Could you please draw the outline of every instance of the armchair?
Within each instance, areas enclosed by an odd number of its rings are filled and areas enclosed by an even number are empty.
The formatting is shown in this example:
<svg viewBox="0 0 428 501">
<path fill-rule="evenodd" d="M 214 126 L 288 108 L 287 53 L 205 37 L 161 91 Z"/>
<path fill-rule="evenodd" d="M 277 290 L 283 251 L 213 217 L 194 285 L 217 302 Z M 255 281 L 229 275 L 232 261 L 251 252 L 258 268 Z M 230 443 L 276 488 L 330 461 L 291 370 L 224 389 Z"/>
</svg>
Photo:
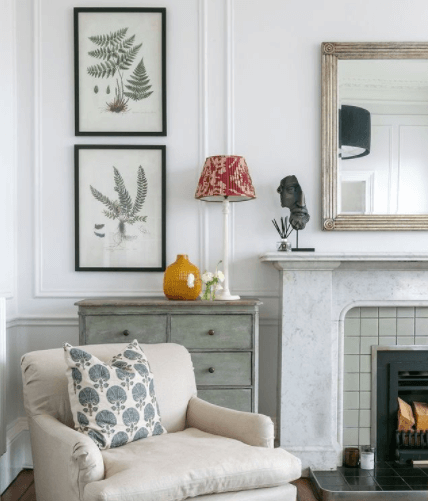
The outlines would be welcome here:
<svg viewBox="0 0 428 501">
<path fill-rule="evenodd" d="M 37 501 L 177 501 L 191 497 L 198 501 L 296 501 L 296 488 L 289 483 L 301 476 L 301 462 L 285 450 L 273 448 L 273 422 L 266 416 L 225 409 L 198 399 L 192 363 L 189 352 L 181 345 L 169 344 L 142 345 L 155 377 L 156 390 L 162 423 L 169 433 L 136 441 L 118 448 L 100 451 L 91 438 L 74 430 L 68 395 L 63 349 L 57 349 L 32 352 L 24 355 L 21 362 L 24 387 L 24 403 L 29 420 L 34 467 Z M 122 345 L 106 344 L 83 347 L 87 351 L 106 362 L 121 349 Z"/>
</svg>

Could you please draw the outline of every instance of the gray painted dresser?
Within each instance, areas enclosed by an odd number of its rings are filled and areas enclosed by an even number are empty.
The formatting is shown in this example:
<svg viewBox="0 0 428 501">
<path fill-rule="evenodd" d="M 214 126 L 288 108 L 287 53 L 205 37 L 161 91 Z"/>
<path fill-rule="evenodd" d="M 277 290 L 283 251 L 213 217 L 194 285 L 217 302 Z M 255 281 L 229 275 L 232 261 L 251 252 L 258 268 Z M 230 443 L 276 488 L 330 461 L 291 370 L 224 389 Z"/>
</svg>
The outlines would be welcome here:
<svg viewBox="0 0 428 501">
<path fill-rule="evenodd" d="M 171 342 L 184 345 L 191 353 L 196 379 L 199 397 L 212 403 L 239 410 L 257 412 L 258 408 L 258 338 L 259 306 L 261 302 L 255 298 L 245 298 L 235 301 L 175 301 L 155 297 L 147 298 L 87 299 L 77 302 L 79 317 L 79 344 L 117 343 L 135 339 L 142 343 L 158 343 Z"/>
</svg>

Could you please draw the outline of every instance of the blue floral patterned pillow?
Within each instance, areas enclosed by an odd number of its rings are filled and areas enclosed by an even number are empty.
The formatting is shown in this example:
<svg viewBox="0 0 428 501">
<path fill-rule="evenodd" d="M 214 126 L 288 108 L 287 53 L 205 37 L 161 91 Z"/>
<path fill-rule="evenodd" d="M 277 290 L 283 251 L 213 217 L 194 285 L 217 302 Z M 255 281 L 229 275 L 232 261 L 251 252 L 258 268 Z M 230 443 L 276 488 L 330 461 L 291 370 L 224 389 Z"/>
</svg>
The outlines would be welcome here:
<svg viewBox="0 0 428 501">
<path fill-rule="evenodd" d="M 68 385 L 71 408 L 76 429 L 92 438 L 101 450 L 121 446 L 129 442 L 167 432 L 161 423 L 155 392 L 153 375 L 146 357 L 136 339 L 107 364 L 79 348 L 75 348 L 68 344 L 64 344 L 65 359 L 67 366 Z"/>
</svg>

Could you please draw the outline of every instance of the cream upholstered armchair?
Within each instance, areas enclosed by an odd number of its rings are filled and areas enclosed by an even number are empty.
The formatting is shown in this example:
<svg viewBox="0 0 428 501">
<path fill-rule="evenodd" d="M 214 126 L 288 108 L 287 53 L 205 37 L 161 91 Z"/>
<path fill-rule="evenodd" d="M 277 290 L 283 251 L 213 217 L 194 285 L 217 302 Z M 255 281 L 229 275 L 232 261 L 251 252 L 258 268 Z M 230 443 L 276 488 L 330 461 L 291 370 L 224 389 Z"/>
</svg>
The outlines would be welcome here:
<svg viewBox="0 0 428 501">
<path fill-rule="evenodd" d="M 136 441 L 117 448 L 100 451 L 90 437 L 74 430 L 69 401 L 63 349 L 46 350 L 28 353 L 22 359 L 25 407 L 29 420 L 35 477 L 37 501 L 176 501 L 192 497 L 199 501 L 295 501 L 297 489 L 289 483 L 301 476 L 301 462 L 283 449 L 273 449 L 273 424 L 270 418 L 262 415 L 235 411 L 210 404 L 196 397 L 196 388 L 193 368 L 189 352 L 183 346 L 172 344 L 142 345 L 148 359 L 155 378 L 155 386 L 162 422 L 169 433 Z M 107 363 L 124 345 L 106 344 L 86 346 L 83 349 Z"/>
</svg>

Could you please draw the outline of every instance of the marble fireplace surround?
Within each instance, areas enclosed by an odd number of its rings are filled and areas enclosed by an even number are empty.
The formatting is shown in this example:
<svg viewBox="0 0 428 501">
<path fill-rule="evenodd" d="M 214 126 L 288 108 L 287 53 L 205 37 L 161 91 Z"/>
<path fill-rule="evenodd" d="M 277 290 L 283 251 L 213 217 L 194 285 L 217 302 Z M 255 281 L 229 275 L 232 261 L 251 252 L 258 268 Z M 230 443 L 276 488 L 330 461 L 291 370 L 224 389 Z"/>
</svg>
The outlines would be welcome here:
<svg viewBox="0 0 428 501">
<path fill-rule="evenodd" d="M 294 253 L 270 252 L 259 257 L 262 262 L 271 263 L 280 273 L 280 323 L 278 377 L 278 411 L 277 420 L 279 445 L 302 459 L 304 471 L 309 467 L 318 470 L 334 469 L 342 463 L 343 406 L 344 319 L 348 310 L 355 307 L 387 307 L 428 306 L 428 253 L 408 254 L 384 253 Z"/>
</svg>

